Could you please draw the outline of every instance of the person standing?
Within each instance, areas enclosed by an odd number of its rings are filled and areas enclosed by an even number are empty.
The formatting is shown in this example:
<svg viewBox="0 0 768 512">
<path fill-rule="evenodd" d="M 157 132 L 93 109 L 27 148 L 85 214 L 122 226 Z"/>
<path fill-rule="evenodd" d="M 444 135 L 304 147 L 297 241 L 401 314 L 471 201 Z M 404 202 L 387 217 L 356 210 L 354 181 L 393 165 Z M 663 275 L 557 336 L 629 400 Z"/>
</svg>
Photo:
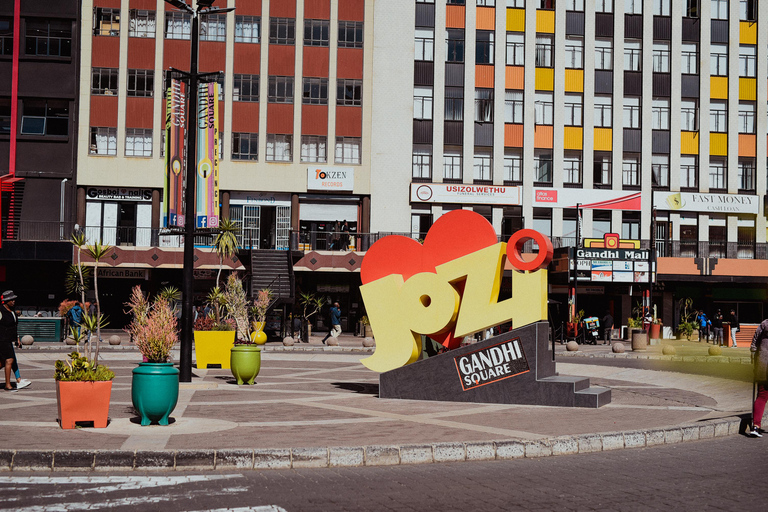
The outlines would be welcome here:
<svg viewBox="0 0 768 512">
<path fill-rule="evenodd" d="M 2 293 L 2 306 L 0 306 L 0 358 L 4 367 L 5 379 L 5 385 L 4 387 L 6 391 L 14 391 L 29 386 L 31 382 L 20 378 L 18 367 L 14 370 L 16 360 L 14 348 L 14 344 L 20 347 L 20 340 L 18 334 L 18 320 L 13 310 L 17 296 L 11 290 L 7 290 Z M 17 388 L 13 387 L 11 381 L 11 374 L 13 370 L 17 377 Z"/>
<path fill-rule="evenodd" d="M 348 250 L 349 246 L 349 232 L 350 228 L 346 220 L 343 220 L 342 222 L 340 238 L 340 249 L 344 251 Z"/>
<path fill-rule="evenodd" d="M 74 306 L 68 311 L 68 316 L 72 327 L 74 327 L 79 337 L 81 330 L 81 324 L 84 312 L 80 304 L 80 302 L 76 302 Z"/>
<path fill-rule="evenodd" d="M 762 437 L 763 431 L 761 427 L 762 419 L 768 399 L 768 319 L 765 319 L 757 328 L 750 347 L 754 369 L 754 381 L 757 388 L 757 395 L 753 404 L 752 427 L 747 434 L 751 437 Z"/>
<path fill-rule="evenodd" d="M 704 339 L 705 342 L 708 342 L 709 336 L 709 325 L 710 323 L 706 315 L 703 310 L 699 310 L 699 313 L 697 318 L 699 323 L 700 339 Z"/>
<path fill-rule="evenodd" d="M 609 310 L 606 310 L 603 319 L 602 317 L 603 334 L 604 344 L 610 344 L 611 334 L 612 330 L 614 326 L 614 320 Z"/>
<path fill-rule="evenodd" d="M 329 332 L 326 336 L 322 341 L 323 344 L 325 344 L 327 339 L 332 336 L 332 337 L 337 338 L 341 333 L 341 327 L 340 322 L 341 312 L 339 303 L 336 301 L 330 309 L 330 321 L 331 327 Z"/>
<path fill-rule="evenodd" d="M 718 309 L 713 318 L 711 322 L 713 330 L 713 344 L 720 346 L 722 346 L 723 342 L 723 317 L 721 312 L 722 311 Z"/>
<path fill-rule="evenodd" d="M 730 322 L 731 347 L 737 347 L 736 338 L 736 334 L 740 329 L 739 322 L 735 310 L 731 308 L 729 320 Z"/>
</svg>

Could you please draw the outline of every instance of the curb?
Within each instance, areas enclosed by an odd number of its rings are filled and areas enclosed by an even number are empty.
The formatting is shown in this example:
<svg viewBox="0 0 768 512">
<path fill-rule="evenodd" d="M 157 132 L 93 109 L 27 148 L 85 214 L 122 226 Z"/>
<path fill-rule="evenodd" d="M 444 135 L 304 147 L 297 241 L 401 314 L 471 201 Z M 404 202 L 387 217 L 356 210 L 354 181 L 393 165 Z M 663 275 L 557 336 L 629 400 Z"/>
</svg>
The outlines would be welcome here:
<svg viewBox="0 0 768 512">
<path fill-rule="evenodd" d="M 290 347 L 279 345 L 267 345 L 262 347 L 263 352 L 303 352 L 326 353 L 372 353 L 375 347 L 324 346 L 307 346 L 306 344 L 301 346 L 295 345 Z M 76 349 L 76 346 L 62 344 L 55 342 L 51 342 L 50 345 L 44 345 L 41 341 L 40 344 L 34 344 L 23 349 L 16 349 L 21 353 L 27 353 L 36 351 L 43 352 L 55 352 L 68 353 Z M 139 352 L 136 347 L 128 345 L 111 345 L 103 344 L 98 348 L 102 352 Z M 179 348 L 174 348 L 174 352 L 178 352 Z"/>
<path fill-rule="evenodd" d="M 599 358 L 608 359 L 630 359 L 657 360 L 679 362 L 712 363 L 730 363 L 750 365 L 752 364 L 750 357 L 709 356 L 710 355 L 696 356 L 685 356 L 652 354 L 620 353 L 594 353 L 574 351 L 575 352 L 556 352 L 556 358 L 561 357 Z"/>
<path fill-rule="evenodd" d="M 0 450 L 0 472 L 13 471 L 64 471 L 241 470 L 378 466 L 422 464 L 449 462 L 503 460 L 553 456 L 647 447 L 665 444 L 672 444 L 739 434 L 742 420 L 737 418 L 722 418 L 704 421 L 697 424 L 655 429 L 575 435 L 524 441 L 515 440 L 435 443 L 397 446 L 391 445 L 375 445 L 359 447 L 324 447 L 257 449 L 190 450 L 70 450 L 66 451 L 26 450 Z"/>
</svg>

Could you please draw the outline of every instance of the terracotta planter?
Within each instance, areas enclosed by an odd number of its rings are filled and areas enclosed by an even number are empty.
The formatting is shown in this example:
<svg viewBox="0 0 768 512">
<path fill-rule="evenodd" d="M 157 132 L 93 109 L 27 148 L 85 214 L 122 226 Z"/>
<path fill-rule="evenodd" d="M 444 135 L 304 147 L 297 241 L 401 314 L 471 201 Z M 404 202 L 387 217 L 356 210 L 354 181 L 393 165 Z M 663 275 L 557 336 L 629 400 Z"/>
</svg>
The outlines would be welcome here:
<svg viewBox="0 0 768 512">
<path fill-rule="evenodd" d="M 366 338 L 373 337 L 373 332 L 371 327 L 370 324 L 365 324 L 364 327 L 364 335 Z"/>
<path fill-rule="evenodd" d="M 58 412 L 58 419 L 62 429 L 76 429 L 76 422 L 93 422 L 94 428 L 103 428 L 107 426 L 112 385 L 112 381 L 83 382 L 79 381 L 56 381 L 56 385 Z"/>
<path fill-rule="evenodd" d="M 194 331 L 196 365 L 199 369 L 208 367 L 208 365 L 217 364 L 223 369 L 230 369 L 230 353 L 235 341 L 235 331 Z"/>
<path fill-rule="evenodd" d="M 571 322 L 567 322 L 566 325 L 566 336 L 570 337 L 574 337 L 578 335 L 578 323 Z"/>
<path fill-rule="evenodd" d="M 660 324 L 651 324 L 650 327 L 649 335 L 649 339 L 660 339 L 661 337 L 661 331 L 662 325 Z"/>
</svg>

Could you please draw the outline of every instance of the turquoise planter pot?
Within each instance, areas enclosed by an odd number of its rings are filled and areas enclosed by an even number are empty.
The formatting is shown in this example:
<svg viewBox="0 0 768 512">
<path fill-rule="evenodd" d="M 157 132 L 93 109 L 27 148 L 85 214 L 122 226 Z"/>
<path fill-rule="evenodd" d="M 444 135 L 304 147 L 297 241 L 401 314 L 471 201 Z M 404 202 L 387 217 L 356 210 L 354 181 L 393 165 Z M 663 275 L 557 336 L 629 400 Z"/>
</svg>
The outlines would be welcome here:
<svg viewBox="0 0 768 512">
<path fill-rule="evenodd" d="M 247 384 L 252 385 L 260 370 L 261 358 L 261 348 L 257 345 L 235 345 L 231 350 L 230 368 L 233 375 L 237 380 L 237 385 Z"/>
<path fill-rule="evenodd" d="M 146 426 L 154 422 L 160 425 L 168 425 L 169 416 L 177 404 L 179 391 L 179 370 L 170 363 L 140 363 L 138 367 L 133 369 L 132 390 L 132 401 L 135 408 L 141 417 L 141 425 Z"/>
</svg>

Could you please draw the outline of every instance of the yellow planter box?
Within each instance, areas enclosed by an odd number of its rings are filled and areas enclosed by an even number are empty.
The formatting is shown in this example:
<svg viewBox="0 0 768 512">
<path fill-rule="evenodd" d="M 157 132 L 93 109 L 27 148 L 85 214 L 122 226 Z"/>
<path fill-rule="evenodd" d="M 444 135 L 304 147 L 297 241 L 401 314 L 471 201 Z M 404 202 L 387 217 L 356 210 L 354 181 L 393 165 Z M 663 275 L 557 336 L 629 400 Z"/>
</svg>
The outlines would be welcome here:
<svg viewBox="0 0 768 512">
<path fill-rule="evenodd" d="M 220 365 L 222 369 L 230 369 L 230 353 L 235 341 L 235 331 L 194 331 L 196 366 L 200 370 L 208 367 L 208 365 L 216 364 Z"/>
</svg>

